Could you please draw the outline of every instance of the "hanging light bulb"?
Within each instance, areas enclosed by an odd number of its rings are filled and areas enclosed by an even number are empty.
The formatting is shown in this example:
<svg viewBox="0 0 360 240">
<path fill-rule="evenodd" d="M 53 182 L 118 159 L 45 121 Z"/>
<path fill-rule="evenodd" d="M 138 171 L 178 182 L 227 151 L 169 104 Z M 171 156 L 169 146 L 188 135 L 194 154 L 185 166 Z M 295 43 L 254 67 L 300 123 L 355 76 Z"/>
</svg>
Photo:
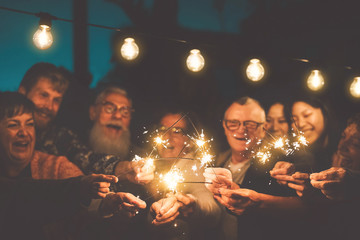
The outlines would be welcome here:
<svg viewBox="0 0 360 240">
<path fill-rule="evenodd" d="M 203 57 L 200 52 L 200 50 L 196 49 L 192 49 L 190 52 L 189 56 L 187 58 L 186 63 L 189 70 L 194 72 L 198 72 L 203 69 L 204 65 L 205 65 L 205 61 Z"/>
<path fill-rule="evenodd" d="M 40 16 L 39 27 L 38 29 L 33 36 L 33 41 L 36 47 L 43 50 L 48 48 L 52 45 L 53 41 L 53 37 L 50 30 L 51 30 L 51 16 L 48 14 L 44 13 L 40 13 L 39 16 Z"/>
<path fill-rule="evenodd" d="M 136 59 L 139 54 L 139 48 L 137 44 L 136 44 L 134 39 L 132 38 L 126 38 L 124 41 L 124 43 L 121 48 L 121 54 L 123 58 L 130 61 Z"/>
<path fill-rule="evenodd" d="M 307 85 L 309 89 L 313 91 L 317 91 L 321 89 L 324 85 L 324 79 L 320 71 L 318 70 L 312 70 L 311 74 L 310 75 L 307 80 Z"/>
<path fill-rule="evenodd" d="M 360 98 L 360 77 L 355 77 L 353 81 L 350 86 L 350 93 L 353 97 L 358 98 Z"/>
<path fill-rule="evenodd" d="M 258 81 L 260 81 L 263 77 L 265 72 L 264 68 L 261 63 L 259 59 L 251 59 L 249 64 L 246 70 L 246 74 L 248 78 L 249 79 L 255 82 Z"/>
</svg>

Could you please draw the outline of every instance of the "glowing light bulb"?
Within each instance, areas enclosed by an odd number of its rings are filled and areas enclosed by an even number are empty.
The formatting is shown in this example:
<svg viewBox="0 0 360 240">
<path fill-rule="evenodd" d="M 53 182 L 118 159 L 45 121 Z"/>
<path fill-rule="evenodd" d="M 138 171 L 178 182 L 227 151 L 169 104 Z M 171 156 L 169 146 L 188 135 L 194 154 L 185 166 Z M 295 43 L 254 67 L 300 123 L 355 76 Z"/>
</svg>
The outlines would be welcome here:
<svg viewBox="0 0 360 240">
<path fill-rule="evenodd" d="M 53 37 L 50 30 L 51 30 L 51 27 L 47 25 L 42 24 L 41 26 L 40 24 L 38 29 L 33 36 L 33 41 L 36 47 L 43 50 L 46 49 L 47 49 L 52 45 L 53 41 Z"/>
<path fill-rule="evenodd" d="M 124 43 L 121 48 L 121 54 L 123 58 L 130 61 L 130 60 L 134 60 L 139 54 L 139 48 L 135 42 L 136 41 L 132 38 L 126 38 L 124 41 Z"/>
<path fill-rule="evenodd" d="M 249 64 L 246 70 L 246 74 L 249 79 L 255 82 L 258 81 L 260 81 L 263 77 L 265 73 L 264 67 L 262 65 L 259 59 L 251 59 Z"/>
<path fill-rule="evenodd" d="M 187 58 L 186 62 L 188 69 L 194 72 L 198 72 L 203 69 L 204 65 L 205 65 L 205 61 L 203 57 L 198 49 L 195 49 L 191 50 L 189 55 Z"/>
<path fill-rule="evenodd" d="M 313 91 L 317 91 L 321 89 L 324 85 L 324 79 L 319 70 L 313 70 L 307 80 L 307 85 L 309 89 Z"/>
<path fill-rule="evenodd" d="M 350 93 L 353 97 L 358 98 L 360 98 L 360 77 L 355 77 L 353 81 L 350 86 Z"/>
</svg>

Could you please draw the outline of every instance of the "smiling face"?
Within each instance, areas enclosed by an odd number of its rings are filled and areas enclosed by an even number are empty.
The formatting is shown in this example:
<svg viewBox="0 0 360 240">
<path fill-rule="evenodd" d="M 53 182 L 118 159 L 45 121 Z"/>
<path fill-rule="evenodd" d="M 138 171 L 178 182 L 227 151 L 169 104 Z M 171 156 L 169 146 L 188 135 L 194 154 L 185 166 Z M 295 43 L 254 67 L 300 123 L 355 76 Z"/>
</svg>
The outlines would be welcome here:
<svg viewBox="0 0 360 240">
<path fill-rule="evenodd" d="M 237 121 L 241 121 L 241 126 L 236 130 L 229 130 L 226 126 L 225 121 L 223 121 L 223 126 L 227 140 L 233 152 L 238 153 L 244 154 L 253 150 L 259 140 L 263 139 L 265 135 L 265 132 L 262 126 L 265 120 L 265 114 L 263 109 L 259 105 L 254 102 L 245 105 L 241 105 L 237 103 L 233 103 L 227 110 L 224 117 L 224 120 Z M 243 124 L 243 121 L 253 121 L 261 124 L 255 129 L 246 129 Z"/>
<path fill-rule="evenodd" d="M 94 124 L 98 124 L 104 136 L 115 139 L 119 138 L 123 133 L 123 132 L 128 130 L 130 123 L 131 119 L 131 115 L 127 116 L 124 116 L 120 109 L 123 108 L 131 108 L 131 104 L 128 98 L 120 94 L 116 93 L 109 93 L 104 98 L 103 102 L 90 107 L 90 119 L 94 121 Z M 109 113 L 108 107 L 116 108 L 113 113 Z"/>
<path fill-rule="evenodd" d="M 182 149 L 185 154 L 186 150 L 183 149 L 187 141 L 189 141 L 188 137 L 183 133 L 186 128 L 186 122 L 183 118 L 173 126 L 175 128 L 170 129 L 161 139 L 167 141 L 166 147 L 161 144 L 157 146 L 158 152 L 161 158 L 173 157 L 177 157 L 181 153 Z M 164 130 L 168 129 L 171 126 L 178 120 L 181 118 L 181 114 L 168 114 L 163 117 L 160 122 L 161 125 Z"/>
<path fill-rule="evenodd" d="M 280 137 L 284 136 L 288 133 L 289 127 L 288 123 L 286 120 L 284 113 L 284 107 L 281 103 L 276 103 L 271 106 L 266 117 L 266 121 L 264 127 L 270 134 L 276 137 Z"/>
<path fill-rule="evenodd" d="M 37 128 L 42 129 L 46 128 L 51 121 L 56 117 L 62 101 L 64 92 L 63 94 L 55 90 L 51 80 L 42 76 L 33 87 L 27 92 L 26 92 L 25 88 L 21 87 L 19 88 L 19 92 L 25 95 L 29 99 L 33 102 L 36 108 L 34 114 L 35 122 Z"/>
<path fill-rule="evenodd" d="M 354 170 L 360 170 L 360 134 L 355 123 L 351 123 L 353 124 L 348 125 L 346 129 L 343 132 L 340 139 L 337 150 L 333 157 L 333 167 L 345 167 Z"/>
<path fill-rule="evenodd" d="M 8 165 L 23 168 L 28 165 L 33 155 L 35 143 L 35 129 L 33 115 L 30 113 L 22 113 L 22 114 L 8 118 L 3 119 L 0 123 L 0 150 L 1 154 L 5 159 Z"/>
<path fill-rule="evenodd" d="M 306 139 L 309 143 L 309 145 L 313 144 L 317 140 L 318 140 L 323 133 L 325 126 L 324 117 L 320 108 L 315 108 L 308 104 L 304 102 L 295 102 L 292 108 L 292 113 L 294 122 L 292 125 L 293 129 L 297 129 L 303 132 Z"/>
</svg>

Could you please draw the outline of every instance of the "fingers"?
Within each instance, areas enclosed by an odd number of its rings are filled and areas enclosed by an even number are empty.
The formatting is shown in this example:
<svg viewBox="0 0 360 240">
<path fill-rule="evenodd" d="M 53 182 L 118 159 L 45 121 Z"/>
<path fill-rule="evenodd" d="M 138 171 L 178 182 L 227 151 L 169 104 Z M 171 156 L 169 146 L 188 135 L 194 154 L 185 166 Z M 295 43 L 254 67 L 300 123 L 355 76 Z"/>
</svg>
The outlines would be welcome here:
<svg viewBox="0 0 360 240">
<path fill-rule="evenodd" d="M 152 221 L 152 224 L 156 226 L 172 222 L 173 221 L 177 218 L 180 213 L 178 211 L 176 214 L 171 217 L 167 219 L 164 219 L 160 220 L 156 219 Z"/>
<path fill-rule="evenodd" d="M 204 172 L 204 174 L 208 174 L 206 175 L 215 177 L 218 176 L 223 176 L 229 178 L 227 179 L 232 179 L 232 175 L 230 171 L 230 170 L 223 168 L 206 168 Z"/>
<path fill-rule="evenodd" d="M 190 203 L 194 202 L 194 199 L 188 196 L 181 193 L 176 193 L 175 196 L 179 202 L 180 202 L 186 206 L 192 204 Z"/>
<path fill-rule="evenodd" d="M 273 177 L 273 178 L 278 180 L 281 181 L 293 181 L 295 180 L 293 176 L 285 175 L 276 175 L 274 176 Z"/>
<path fill-rule="evenodd" d="M 270 172 L 271 176 L 274 176 L 279 174 L 290 175 L 294 173 L 295 172 L 295 168 L 293 164 L 288 162 L 280 161 L 276 163 L 274 167 Z"/>
<path fill-rule="evenodd" d="M 294 184 L 296 183 L 290 183 L 289 181 L 288 186 L 289 187 L 297 191 L 302 191 L 300 192 L 304 191 L 305 187 L 304 185 Z"/>
<path fill-rule="evenodd" d="M 307 173 L 295 172 L 297 173 L 292 174 L 292 177 L 296 179 L 297 180 L 308 180 L 309 178 L 309 174 Z"/>
<path fill-rule="evenodd" d="M 118 178 L 117 177 L 112 175 L 96 174 L 93 174 L 89 175 L 93 178 L 93 182 L 103 182 L 114 183 L 118 182 Z"/>
<path fill-rule="evenodd" d="M 174 205 L 177 201 L 178 200 L 174 197 L 170 197 L 165 199 L 159 200 L 162 201 L 162 205 L 160 211 L 159 210 L 159 215 L 163 215 L 167 213 Z"/>
<path fill-rule="evenodd" d="M 310 175 L 310 179 L 313 180 L 319 181 L 320 180 L 329 180 L 342 179 L 345 175 L 345 169 L 332 167 L 333 168 L 328 169 L 318 173 L 314 173 Z"/>
<path fill-rule="evenodd" d="M 339 181 L 319 181 L 311 180 L 311 185 L 316 188 L 319 189 L 327 191 L 331 191 L 335 190 L 341 186 L 341 182 Z"/>
<path fill-rule="evenodd" d="M 133 194 L 129 193 L 122 193 L 121 195 L 122 200 L 124 203 L 124 205 L 129 204 L 136 207 L 137 208 L 145 209 L 146 207 L 146 202 L 134 196 Z"/>
</svg>

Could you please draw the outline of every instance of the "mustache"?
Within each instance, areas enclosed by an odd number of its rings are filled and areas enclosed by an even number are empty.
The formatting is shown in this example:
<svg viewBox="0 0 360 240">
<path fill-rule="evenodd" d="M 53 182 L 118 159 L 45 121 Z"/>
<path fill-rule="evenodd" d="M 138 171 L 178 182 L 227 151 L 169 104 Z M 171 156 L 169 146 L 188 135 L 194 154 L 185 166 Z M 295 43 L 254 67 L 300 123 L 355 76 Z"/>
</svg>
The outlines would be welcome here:
<svg viewBox="0 0 360 240">
<path fill-rule="evenodd" d="M 123 122 L 120 120 L 110 120 L 106 122 L 105 125 L 113 125 L 118 126 L 125 130 L 125 131 L 129 129 L 128 128 L 124 126 Z"/>
<path fill-rule="evenodd" d="M 54 118 L 55 117 L 55 113 L 46 108 L 36 108 L 35 110 L 36 112 L 48 115 L 50 118 Z"/>
</svg>

